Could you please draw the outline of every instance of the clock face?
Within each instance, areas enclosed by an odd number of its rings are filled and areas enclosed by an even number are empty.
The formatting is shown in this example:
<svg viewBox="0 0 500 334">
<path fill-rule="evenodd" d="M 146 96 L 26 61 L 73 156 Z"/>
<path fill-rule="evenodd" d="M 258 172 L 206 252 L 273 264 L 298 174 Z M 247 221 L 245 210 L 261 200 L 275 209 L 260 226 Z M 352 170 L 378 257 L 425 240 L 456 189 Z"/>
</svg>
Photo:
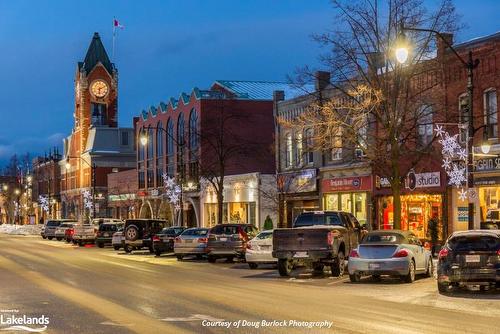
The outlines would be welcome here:
<svg viewBox="0 0 500 334">
<path fill-rule="evenodd" d="M 108 91 L 108 86 L 104 81 L 100 80 L 97 80 L 93 82 L 91 86 L 91 91 L 94 96 L 101 98 L 107 95 Z"/>
</svg>

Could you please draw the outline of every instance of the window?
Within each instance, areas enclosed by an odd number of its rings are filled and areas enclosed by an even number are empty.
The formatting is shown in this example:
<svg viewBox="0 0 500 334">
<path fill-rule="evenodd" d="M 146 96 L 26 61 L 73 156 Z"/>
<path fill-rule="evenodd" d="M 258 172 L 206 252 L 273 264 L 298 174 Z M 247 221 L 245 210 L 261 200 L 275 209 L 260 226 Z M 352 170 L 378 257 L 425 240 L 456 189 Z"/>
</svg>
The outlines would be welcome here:
<svg viewBox="0 0 500 334">
<path fill-rule="evenodd" d="M 487 126 L 487 132 L 488 138 L 498 138 L 498 123 L 497 118 L 498 120 L 497 112 L 498 114 L 497 105 L 497 97 L 496 90 L 490 89 L 492 90 L 487 90 L 484 94 L 484 105 L 485 123 Z"/>
<path fill-rule="evenodd" d="M 142 127 L 139 131 L 138 141 L 137 139 L 136 144 L 137 142 L 138 159 L 139 161 L 143 161 L 144 160 L 145 152 L 145 147 L 141 144 L 140 137 L 143 131 L 143 129 Z"/>
<path fill-rule="evenodd" d="M 124 146 L 128 146 L 129 144 L 128 136 L 128 132 L 126 131 L 122 131 L 121 134 L 121 145 Z"/>
<path fill-rule="evenodd" d="M 466 126 L 467 124 L 468 100 L 468 98 L 466 94 L 461 94 L 458 99 L 459 123 L 464 123 Z M 467 126 L 463 129 L 461 129 L 460 134 L 460 142 L 464 143 L 466 142 L 467 134 Z"/>
<path fill-rule="evenodd" d="M 92 125 L 98 125 L 96 126 L 105 125 L 106 123 L 106 105 L 101 103 L 93 103 L 91 104 L 92 118 Z"/>
<path fill-rule="evenodd" d="M 364 114 L 361 119 L 359 124 L 358 125 L 358 132 L 357 137 L 358 135 L 358 142 L 359 146 L 362 150 L 366 150 L 367 146 L 368 132 L 368 115 Z"/>
<path fill-rule="evenodd" d="M 174 161 L 173 155 L 174 157 L 174 142 L 173 137 L 174 139 L 173 123 L 171 119 L 169 119 L 167 123 L 167 145 L 166 149 L 167 161 L 167 174 L 172 177 L 174 173 L 174 169 L 173 165 Z"/>
<path fill-rule="evenodd" d="M 190 150 L 191 160 L 192 160 L 196 159 L 198 147 L 198 124 L 197 126 L 198 120 L 196 110 L 193 108 L 191 111 L 189 122 L 189 140 Z"/>
<path fill-rule="evenodd" d="M 314 161 L 314 153 L 313 148 L 314 144 L 313 139 L 313 131 L 310 127 L 309 129 L 306 129 L 304 134 L 305 140 L 306 151 L 305 158 L 305 163 L 308 164 L 312 164 Z"/>
<path fill-rule="evenodd" d="M 292 145 L 293 147 L 292 137 L 291 133 L 287 133 L 289 134 L 286 134 L 286 147 L 285 166 L 288 168 L 292 166 L 293 154 Z"/>
<path fill-rule="evenodd" d="M 179 116 L 177 126 L 177 171 L 179 174 L 181 180 L 184 180 L 185 173 L 184 162 L 184 153 L 183 151 L 185 135 L 184 130 L 185 132 L 184 121 L 184 115 L 181 113 Z"/>
<path fill-rule="evenodd" d="M 333 161 L 342 159 L 342 130 L 343 129 L 339 128 L 336 133 L 332 140 L 333 147 L 331 151 L 331 160 Z"/>
<path fill-rule="evenodd" d="M 164 129 L 162 128 L 162 124 L 160 121 L 157 125 L 156 136 L 156 148 L 157 158 L 159 158 L 163 156 L 163 133 Z"/>
<path fill-rule="evenodd" d="M 419 108 L 417 117 L 418 121 L 418 144 L 421 146 L 425 146 L 431 143 L 433 136 L 432 111 L 432 107 L 428 106 L 429 105 L 425 105 Z"/>
<path fill-rule="evenodd" d="M 297 166 L 298 166 L 302 165 L 303 161 L 303 138 L 302 133 L 297 133 L 295 140 L 296 141 L 295 150 L 295 162 Z"/>
<path fill-rule="evenodd" d="M 138 176 L 139 189 L 144 189 L 145 187 L 145 175 L 144 171 L 140 170 L 142 171 L 139 171 Z"/>
<path fill-rule="evenodd" d="M 153 159 L 154 151 L 154 142 L 153 138 L 154 138 L 153 134 L 153 130 L 150 128 L 148 131 L 148 140 L 147 145 L 148 147 L 147 156 L 148 154 L 147 159 L 149 160 Z"/>
</svg>

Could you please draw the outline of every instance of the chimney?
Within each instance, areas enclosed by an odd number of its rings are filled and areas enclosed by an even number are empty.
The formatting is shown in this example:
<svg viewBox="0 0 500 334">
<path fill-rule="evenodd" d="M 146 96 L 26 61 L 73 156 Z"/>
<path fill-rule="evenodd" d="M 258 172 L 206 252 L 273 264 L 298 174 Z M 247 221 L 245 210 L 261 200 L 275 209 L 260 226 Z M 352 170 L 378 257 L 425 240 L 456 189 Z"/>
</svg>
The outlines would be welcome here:
<svg viewBox="0 0 500 334">
<path fill-rule="evenodd" d="M 273 101 L 276 103 L 280 101 L 284 101 L 285 97 L 285 95 L 284 91 L 278 90 L 273 92 Z"/>
<path fill-rule="evenodd" d="M 445 51 L 448 47 L 447 42 L 449 45 L 453 45 L 453 34 L 451 33 L 441 33 L 441 35 L 446 41 L 446 42 L 438 35 L 437 37 L 436 35 L 437 55 L 438 59 L 442 59 L 445 53 Z"/>
<path fill-rule="evenodd" d="M 317 91 L 321 91 L 325 89 L 330 83 L 330 73 L 325 71 L 318 71 L 316 72 L 315 73 L 315 90 Z"/>
</svg>

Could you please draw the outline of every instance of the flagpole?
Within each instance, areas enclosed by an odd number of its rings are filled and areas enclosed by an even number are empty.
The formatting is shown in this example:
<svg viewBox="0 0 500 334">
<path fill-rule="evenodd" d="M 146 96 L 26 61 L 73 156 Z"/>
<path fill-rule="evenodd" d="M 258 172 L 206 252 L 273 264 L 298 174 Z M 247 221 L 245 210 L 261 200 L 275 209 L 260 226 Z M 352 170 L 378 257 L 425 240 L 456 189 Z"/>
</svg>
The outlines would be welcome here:
<svg viewBox="0 0 500 334">
<path fill-rule="evenodd" d="M 112 42 L 112 62 L 114 62 L 115 46 L 115 34 L 116 30 L 115 23 L 115 17 L 113 17 L 113 25 Z"/>
</svg>

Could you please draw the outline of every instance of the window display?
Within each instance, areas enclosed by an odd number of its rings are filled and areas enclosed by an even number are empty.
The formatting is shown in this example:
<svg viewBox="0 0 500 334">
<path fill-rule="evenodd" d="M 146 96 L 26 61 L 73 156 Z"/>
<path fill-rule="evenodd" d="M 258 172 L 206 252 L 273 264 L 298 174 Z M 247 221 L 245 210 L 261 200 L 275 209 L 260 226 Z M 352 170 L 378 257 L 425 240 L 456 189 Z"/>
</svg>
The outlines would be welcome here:
<svg viewBox="0 0 500 334">
<path fill-rule="evenodd" d="M 357 192 L 353 193 L 329 193 L 324 195 L 324 210 L 328 210 L 337 211 L 339 210 L 352 213 L 357 219 L 361 224 L 366 224 L 368 219 L 367 204 L 368 197 L 368 193 L 364 192 Z"/>
</svg>

